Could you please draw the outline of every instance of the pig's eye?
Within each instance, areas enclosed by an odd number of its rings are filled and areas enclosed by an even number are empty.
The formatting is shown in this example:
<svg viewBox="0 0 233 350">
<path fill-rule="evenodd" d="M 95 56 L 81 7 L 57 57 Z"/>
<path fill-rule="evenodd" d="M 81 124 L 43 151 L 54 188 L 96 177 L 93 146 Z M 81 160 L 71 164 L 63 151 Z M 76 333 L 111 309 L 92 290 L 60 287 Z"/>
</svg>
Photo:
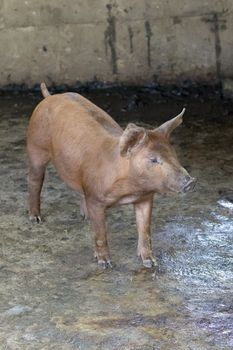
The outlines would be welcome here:
<svg viewBox="0 0 233 350">
<path fill-rule="evenodd" d="M 156 157 L 152 157 L 151 159 L 150 157 L 150 161 L 153 165 L 154 164 L 158 163 L 158 158 Z"/>
</svg>

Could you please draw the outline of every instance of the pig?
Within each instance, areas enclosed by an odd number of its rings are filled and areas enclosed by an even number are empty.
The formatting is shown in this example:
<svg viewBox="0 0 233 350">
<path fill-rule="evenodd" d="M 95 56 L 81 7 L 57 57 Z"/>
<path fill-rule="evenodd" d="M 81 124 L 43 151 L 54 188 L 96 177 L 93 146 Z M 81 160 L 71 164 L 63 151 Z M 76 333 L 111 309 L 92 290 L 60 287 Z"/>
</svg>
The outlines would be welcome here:
<svg viewBox="0 0 233 350">
<path fill-rule="evenodd" d="M 152 253 L 151 236 L 151 219 L 154 194 L 161 194 L 185 192 L 196 182 L 180 164 L 174 149 L 169 142 L 172 131 L 182 123 L 182 119 L 185 109 L 175 117 L 158 127 L 151 130 L 129 123 L 124 130 L 105 112 L 87 99 L 76 93 L 69 92 L 60 94 L 51 95 L 43 82 L 40 89 L 44 98 L 35 109 L 30 119 L 27 134 L 28 180 L 28 205 L 30 220 L 41 223 L 40 206 L 40 196 L 46 168 L 49 162 L 53 163 L 61 179 L 80 195 L 80 212 L 83 217 L 89 219 L 94 233 L 95 256 L 99 265 L 104 268 L 112 267 L 109 252 L 105 217 L 106 209 L 120 205 L 129 204 L 134 205 L 138 235 L 137 254 L 142 260 L 144 266 L 150 268 L 157 265 Z"/>
</svg>

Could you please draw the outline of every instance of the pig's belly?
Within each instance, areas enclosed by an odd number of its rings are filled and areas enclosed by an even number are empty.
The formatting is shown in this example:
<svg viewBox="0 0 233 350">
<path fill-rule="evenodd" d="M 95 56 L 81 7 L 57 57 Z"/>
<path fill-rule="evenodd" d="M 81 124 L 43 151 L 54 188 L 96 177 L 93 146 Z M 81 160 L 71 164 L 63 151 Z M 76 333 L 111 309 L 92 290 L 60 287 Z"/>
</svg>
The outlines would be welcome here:
<svg viewBox="0 0 233 350">
<path fill-rule="evenodd" d="M 136 193 L 123 196 L 117 199 L 113 202 L 111 204 L 109 207 L 114 207 L 119 205 L 123 205 L 132 204 L 151 198 L 152 195 L 153 197 L 153 193 L 151 192 L 147 193 Z"/>
<path fill-rule="evenodd" d="M 76 160 L 70 161 L 66 158 L 59 156 L 55 156 L 53 157 L 52 158 L 52 163 L 56 169 L 57 172 L 59 176 L 68 186 L 77 191 L 81 194 L 83 193 L 82 182 L 81 184 L 80 168 L 80 164 L 74 161 Z"/>
<path fill-rule="evenodd" d="M 137 195 L 131 195 L 125 196 L 119 199 L 115 204 L 115 206 L 120 205 L 125 205 L 134 203 L 138 201 L 141 197 L 142 196 L 135 194 Z"/>
</svg>

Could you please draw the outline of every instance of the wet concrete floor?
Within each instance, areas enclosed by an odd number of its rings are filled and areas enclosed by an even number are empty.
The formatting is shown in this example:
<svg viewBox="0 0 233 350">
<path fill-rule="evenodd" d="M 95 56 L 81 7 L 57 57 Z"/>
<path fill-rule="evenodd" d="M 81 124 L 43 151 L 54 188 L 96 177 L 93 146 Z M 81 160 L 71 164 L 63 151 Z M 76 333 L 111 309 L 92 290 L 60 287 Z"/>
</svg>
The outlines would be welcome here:
<svg viewBox="0 0 233 350">
<path fill-rule="evenodd" d="M 41 97 L 32 94 L 18 95 L 2 95 L 0 99 L 0 221 L 0 349 L 13 350 L 19 349 L 94 350 L 216 350 L 233 348 L 233 250 L 232 246 L 233 224 L 233 104 L 222 100 L 217 96 L 161 96 L 145 90 L 138 91 L 112 90 L 86 93 L 88 97 L 109 112 L 124 126 L 130 121 L 149 126 L 155 126 L 176 114 L 185 106 L 187 110 L 184 119 L 184 124 L 174 134 L 173 141 L 182 163 L 198 181 L 195 192 L 180 196 L 155 198 L 152 226 L 153 250 L 158 262 L 157 269 L 144 269 L 136 256 L 137 237 L 133 209 L 129 206 L 123 206 L 109 211 L 108 216 L 110 250 L 114 266 L 112 270 L 99 270 L 92 256 L 92 234 L 88 224 L 80 217 L 78 205 L 79 200 L 75 193 L 59 180 L 53 168 L 48 170 L 42 196 L 42 214 L 45 222 L 40 225 L 29 223 L 26 212 L 26 171 L 25 136 L 29 115 Z"/>
</svg>

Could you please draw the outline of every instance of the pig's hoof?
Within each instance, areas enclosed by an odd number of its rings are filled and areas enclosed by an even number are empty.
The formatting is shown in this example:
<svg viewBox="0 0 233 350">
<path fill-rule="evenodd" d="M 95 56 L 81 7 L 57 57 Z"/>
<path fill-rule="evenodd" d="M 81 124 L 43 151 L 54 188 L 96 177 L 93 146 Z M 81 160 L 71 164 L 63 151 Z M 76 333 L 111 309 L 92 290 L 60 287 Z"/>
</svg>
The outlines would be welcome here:
<svg viewBox="0 0 233 350">
<path fill-rule="evenodd" d="M 147 258 L 149 259 L 144 259 L 143 262 L 143 266 L 147 268 L 151 268 L 156 266 L 157 264 L 155 259 L 153 258 Z"/>
<path fill-rule="evenodd" d="M 102 268 L 103 269 L 112 268 L 112 264 L 110 260 L 107 260 L 107 261 L 100 259 L 102 260 L 98 260 L 98 267 Z"/>
<path fill-rule="evenodd" d="M 40 224 L 41 222 L 42 224 L 42 220 L 40 216 L 38 215 L 30 215 L 29 218 L 31 222 Z"/>
<path fill-rule="evenodd" d="M 83 220 L 85 221 L 89 219 L 88 214 L 86 214 L 80 211 L 80 214 Z"/>
<path fill-rule="evenodd" d="M 89 219 L 88 212 L 86 206 L 86 204 L 83 204 L 86 202 L 81 202 L 80 209 L 80 214 L 83 220 L 87 220 Z"/>
</svg>

